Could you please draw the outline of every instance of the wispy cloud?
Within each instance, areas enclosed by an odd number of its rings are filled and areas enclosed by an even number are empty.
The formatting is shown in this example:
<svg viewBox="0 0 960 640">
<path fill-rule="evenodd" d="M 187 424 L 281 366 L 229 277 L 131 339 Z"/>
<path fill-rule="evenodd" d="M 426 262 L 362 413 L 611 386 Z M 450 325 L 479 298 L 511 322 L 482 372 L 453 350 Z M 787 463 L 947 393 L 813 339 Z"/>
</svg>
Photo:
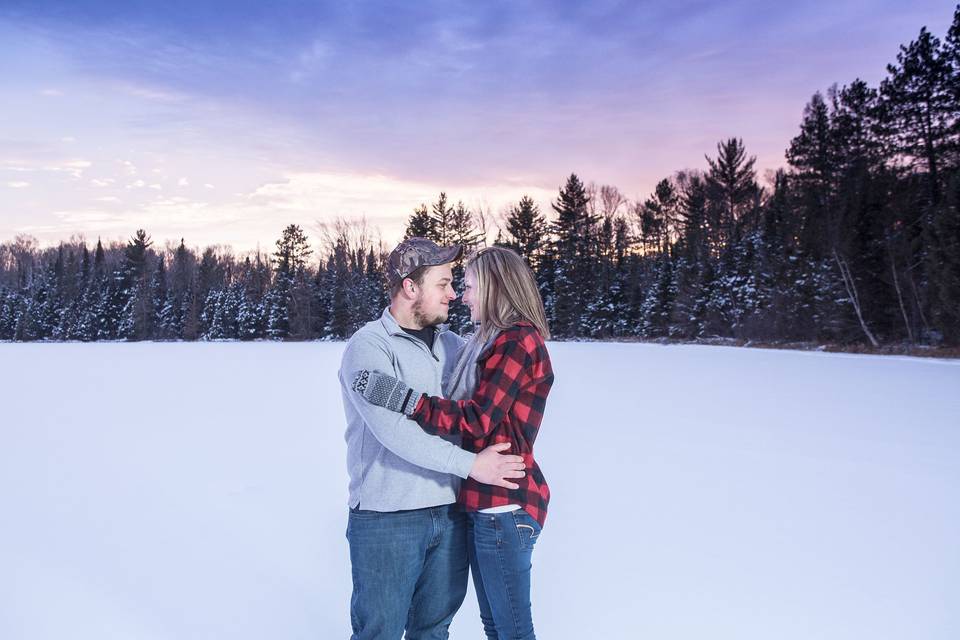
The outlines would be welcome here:
<svg viewBox="0 0 960 640">
<path fill-rule="evenodd" d="M 189 96 L 183 93 L 172 91 L 167 89 L 144 86 L 131 85 L 127 85 L 122 88 L 128 95 L 150 101 L 165 103 L 182 103 L 189 100 Z"/>
<path fill-rule="evenodd" d="M 519 200 L 522 195 L 529 195 L 536 199 L 547 200 L 555 194 L 548 190 L 537 188 L 525 188 L 509 183 L 494 183 L 482 185 L 465 185 L 434 183 L 406 180 L 388 175 L 336 172 L 291 173 L 285 180 L 265 184 L 254 191 L 246 198 L 250 203 L 279 212 L 310 212 L 323 217 L 370 215 L 388 213 L 405 217 L 419 204 L 431 202 L 444 190 L 452 200 L 462 200 L 470 206 L 482 201 L 505 202 Z"/>
<path fill-rule="evenodd" d="M 38 172 L 63 173 L 75 178 L 79 178 L 83 176 L 84 171 L 92 166 L 92 162 L 83 158 L 65 159 L 53 162 L 24 158 L 7 158 L 0 161 L 0 169 L 8 171 L 23 172 Z"/>
</svg>

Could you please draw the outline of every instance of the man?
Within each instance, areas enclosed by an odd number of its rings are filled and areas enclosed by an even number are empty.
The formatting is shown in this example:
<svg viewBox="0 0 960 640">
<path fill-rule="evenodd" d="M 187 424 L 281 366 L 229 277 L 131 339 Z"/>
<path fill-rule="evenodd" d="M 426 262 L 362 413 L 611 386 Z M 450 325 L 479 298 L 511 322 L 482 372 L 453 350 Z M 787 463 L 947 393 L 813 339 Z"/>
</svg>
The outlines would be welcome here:
<svg viewBox="0 0 960 640">
<path fill-rule="evenodd" d="M 357 370 L 381 371 L 392 374 L 410 386 L 440 396 L 443 377 L 454 364 L 462 339 L 439 324 L 447 319 L 449 303 L 457 297 L 452 286 L 451 264 L 462 255 L 462 247 L 440 247 L 424 238 L 411 238 L 401 243 L 388 257 L 387 272 L 391 303 L 379 319 L 368 323 L 354 334 L 345 349 L 339 374 L 347 423 L 346 435 L 350 491 L 347 536 L 350 548 L 353 583 L 351 608 L 352 640 L 395 640 L 405 633 L 409 640 L 449 638 L 448 627 L 466 595 L 468 572 L 465 516 L 455 505 L 460 480 L 469 476 L 483 483 L 518 488 L 509 478 L 524 477 L 522 457 L 499 453 L 510 447 L 508 443 L 493 446 L 475 455 L 460 448 L 459 437 L 429 436 L 402 414 L 369 403 L 351 389 Z"/>
</svg>

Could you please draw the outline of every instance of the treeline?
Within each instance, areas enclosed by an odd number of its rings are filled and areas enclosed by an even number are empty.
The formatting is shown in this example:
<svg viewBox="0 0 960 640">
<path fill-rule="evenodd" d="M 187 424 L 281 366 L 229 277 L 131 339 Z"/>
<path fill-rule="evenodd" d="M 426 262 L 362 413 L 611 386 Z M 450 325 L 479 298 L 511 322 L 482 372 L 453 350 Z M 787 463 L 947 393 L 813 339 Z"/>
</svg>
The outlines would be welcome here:
<svg viewBox="0 0 960 640">
<path fill-rule="evenodd" d="M 168 340 L 259 339 L 306 340 L 324 337 L 346 338 L 361 324 L 379 313 L 387 303 L 382 277 L 383 252 L 373 246 L 362 226 L 340 223 L 325 230 L 324 247 L 318 265 L 309 265 L 313 252 L 303 231 L 294 224 L 285 229 L 272 254 L 257 253 L 237 259 L 228 248 L 210 247 L 199 253 L 180 242 L 179 246 L 158 250 L 143 229 L 127 242 L 105 246 L 99 241 L 92 249 L 81 239 L 39 252 L 34 239 L 20 235 L 13 243 L 0 245 L 0 339 L 23 341 L 38 340 Z"/>
<path fill-rule="evenodd" d="M 960 6 L 943 41 L 923 28 L 917 39 L 902 47 L 877 88 L 859 80 L 815 94 L 806 106 L 799 131 L 786 150 L 788 166 L 761 185 L 752 158 L 739 138 L 723 140 L 701 169 L 681 171 L 663 179 L 648 198 L 631 202 L 615 186 L 584 184 L 576 174 L 569 177 L 547 213 L 526 196 L 504 213 L 496 241 L 523 254 L 535 270 L 554 333 L 560 338 L 732 338 L 771 341 L 960 345 Z M 196 251 L 181 245 L 158 250 L 142 230 L 128 242 L 90 248 L 81 240 L 40 251 L 30 237 L 0 245 L 0 339 L 21 340 L 345 338 L 387 304 L 381 272 L 387 248 L 374 241 L 361 225 L 341 222 L 324 230 L 316 255 L 300 227 L 287 227 L 273 252 L 237 258 L 219 247 Z M 435 204 L 419 206 L 408 219 L 407 233 L 476 247 L 486 244 L 488 218 L 441 193 Z M 467 323 L 467 309 L 454 306 L 451 319 L 455 329 Z"/>
</svg>

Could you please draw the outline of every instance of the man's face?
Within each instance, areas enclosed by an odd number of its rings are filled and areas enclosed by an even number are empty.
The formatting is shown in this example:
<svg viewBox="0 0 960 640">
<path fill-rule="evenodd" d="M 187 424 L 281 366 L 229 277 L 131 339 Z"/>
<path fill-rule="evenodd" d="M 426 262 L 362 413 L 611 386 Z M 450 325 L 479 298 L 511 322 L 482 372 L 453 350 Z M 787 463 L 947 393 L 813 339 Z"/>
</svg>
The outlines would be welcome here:
<svg viewBox="0 0 960 640">
<path fill-rule="evenodd" d="M 457 297 L 452 285 L 452 272 L 451 263 L 432 267 L 427 270 L 422 283 L 417 289 L 417 297 L 413 305 L 413 312 L 416 320 L 421 327 L 429 326 L 441 323 L 447 320 L 450 302 Z"/>
</svg>

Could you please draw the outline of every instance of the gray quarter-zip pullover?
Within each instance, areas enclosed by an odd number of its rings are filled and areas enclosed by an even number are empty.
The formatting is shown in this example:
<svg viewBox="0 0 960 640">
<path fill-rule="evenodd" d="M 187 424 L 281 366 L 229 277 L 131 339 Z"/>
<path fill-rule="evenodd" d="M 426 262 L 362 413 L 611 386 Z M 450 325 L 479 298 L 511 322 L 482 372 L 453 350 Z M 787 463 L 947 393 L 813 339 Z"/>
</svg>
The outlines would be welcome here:
<svg viewBox="0 0 960 640">
<path fill-rule="evenodd" d="M 351 388 L 357 371 L 363 369 L 388 373 L 398 378 L 415 390 L 442 396 L 442 382 L 454 364 L 463 339 L 440 326 L 432 350 L 421 340 L 403 331 L 387 308 L 379 319 L 368 323 L 351 337 L 344 352 L 339 373 L 346 421 L 347 464 L 349 476 L 349 506 L 356 508 L 384 512 L 431 507 L 455 502 L 461 479 L 468 476 L 477 455 L 460 448 L 460 436 L 429 436 L 414 422 L 402 415 L 367 402 Z"/>
</svg>

